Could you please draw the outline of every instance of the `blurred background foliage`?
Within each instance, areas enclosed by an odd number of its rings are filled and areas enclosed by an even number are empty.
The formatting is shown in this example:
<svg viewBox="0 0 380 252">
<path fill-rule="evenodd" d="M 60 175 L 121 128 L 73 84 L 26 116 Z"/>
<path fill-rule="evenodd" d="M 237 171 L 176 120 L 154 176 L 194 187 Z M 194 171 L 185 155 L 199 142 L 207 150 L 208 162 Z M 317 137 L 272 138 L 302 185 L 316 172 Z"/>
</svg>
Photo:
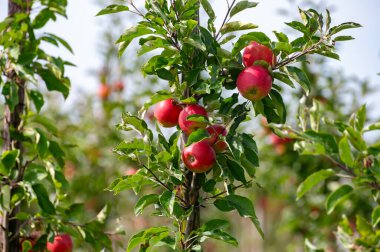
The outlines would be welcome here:
<svg viewBox="0 0 380 252">
<path fill-rule="evenodd" d="M 140 230 L 159 223 L 163 226 L 162 220 L 148 215 L 134 217 L 133 208 L 137 198 L 131 191 L 124 191 L 117 196 L 105 190 L 116 177 L 134 173 L 139 167 L 119 159 L 111 150 L 127 136 L 116 129 L 122 113 L 127 111 L 136 114 L 148 97 L 161 88 L 158 80 L 142 76 L 140 69 L 143 58 L 137 58 L 133 49 L 129 50 L 122 58 L 118 60 L 117 49 L 114 44 L 118 33 L 134 21 L 122 19 L 121 15 L 111 15 L 100 20 L 103 31 L 99 35 L 99 53 L 104 63 L 102 67 L 92 70 L 92 74 L 98 76 L 97 96 L 84 92 L 64 110 L 54 95 L 49 93 L 45 113 L 54 120 L 64 140 L 66 156 L 66 164 L 64 172 L 71 185 L 69 195 L 79 202 L 86 202 L 81 210 L 95 216 L 105 205 L 111 206 L 106 229 L 110 233 L 115 251 L 122 250 L 130 236 Z M 266 236 L 263 242 L 249 221 L 228 213 L 232 231 L 241 243 L 238 248 L 212 241 L 207 242 L 203 251 L 267 251 L 305 251 L 304 244 L 305 239 L 320 245 L 328 251 L 340 251 L 334 233 L 343 212 L 349 217 L 356 214 L 369 215 L 371 207 L 366 199 L 366 195 L 351 198 L 341 205 L 331 214 L 327 215 L 324 205 L 324 201 L 331 188 L 335 188 L 338 182 L 333 180 L 321 185 L 311 193 L 296 201 L 297 186 L 310 174 L 321 169 L 330 168 L 331 163 L 326 159 L 315 156 L 301 156 L 293 150 L 293 143 L 275 137 L 265 122 L 265 118 L 256 118 L 255 123 L 244 124 L 245 130 L 257 136 L 261 165 L 256 172 L 259 183 L 247 196 L 254 200 L 259 217 Z M 332 119 L 347 121 L 350 114 L 358 109 L 368 93 L 372 92 L 367 82 L 355 76 L 346 76 L 340 71 L 328 67 L 325 59 L 314 57 L 311 65 L 302 65 L 303 70 L 307 72 L 312 85 L 311 93 L 303 102 L 311 107 L 313 98 L 318 101 L 323 115 Z M 302 106 L 297 102 L 302 96 L 301 91 L 285 89 L 285 102 L 288 106 L 288 124 L 297 126 L 296 113 Z M 90 251 L 86 244 L 76 244 L 75 251 Z M 204 219 L 221 214 L 208 210 L 204 210 Z M 154 125 L 152 112 L 148 111 L 145 116 L 146 121 Z M 318 9 L 319 4 L 308 0 L 310 7 Z M 289 15 L 286 9 L 279 9 L 279 15 Z M 99 8 L 109 4 L 99 0 Z M 374 135 L 372 141 L 379 141 L 378 136 Z M 128 133 L 128 137 L 133 137 L 132 133 Z"/>
</svg>

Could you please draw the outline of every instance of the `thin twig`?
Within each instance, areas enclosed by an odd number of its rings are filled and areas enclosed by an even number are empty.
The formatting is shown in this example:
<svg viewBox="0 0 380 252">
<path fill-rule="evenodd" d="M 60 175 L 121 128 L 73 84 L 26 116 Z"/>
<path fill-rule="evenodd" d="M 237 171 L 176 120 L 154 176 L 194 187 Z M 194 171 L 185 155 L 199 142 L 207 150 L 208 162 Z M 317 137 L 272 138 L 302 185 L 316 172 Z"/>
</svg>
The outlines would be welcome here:
<svg viewBox="0 0 380 252">
<path fill-rule="evenodd" d="M 227 0 L 228 9 L 223 21 L 222 24 L 219 29 L 216 35 L 215 34 L 215 38 L 217 41 L 223 27 L 227 21 L 229 15 L 236 1 L 237 0 L 233 0 L 231 4 L 232 5 L 228 5 L 228 1 Z"/>
<path fill-rule="evenodd" d="M 145 165 L 143 164 L 141 164 L 154 178 L 157 183 L 158 183 L 170 192 L 174 191 L 173 190 L 169 188 L 166 184 L 162 182 L 152 170 Z M 181 202 L 185 204 L 185 209 L 187 206 L 187 202 L 181 197 L 177 195 L 176 194 L 176 198 L 180 200 Z"/>
<path fill-rule="evenodd" d="M 217 198 L 222 195 L 228 192 L 226 191 L 228 190 L 225 190 L 215 195 L 204 198 L 203 201 L 207 201 L 208 200 Z M 232 189 L 234 190 L 242 187 L 246 185 L 247 184 L 241 184 L 237 186 L 234 186 Z M 251 180 L 246 183 L 249 183 L 253 180 Z"/>
</svg>

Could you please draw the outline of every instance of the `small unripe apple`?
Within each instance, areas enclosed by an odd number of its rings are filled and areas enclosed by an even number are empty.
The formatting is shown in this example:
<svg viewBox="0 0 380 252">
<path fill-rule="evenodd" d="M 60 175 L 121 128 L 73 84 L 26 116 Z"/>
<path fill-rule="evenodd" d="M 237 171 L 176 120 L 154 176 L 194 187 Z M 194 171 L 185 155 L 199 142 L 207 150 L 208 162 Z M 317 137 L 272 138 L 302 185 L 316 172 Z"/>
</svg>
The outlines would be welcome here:
<svg viewBox="0 0 380 252">
<path fill-rule="evenodd" d="M 108 98 L 111 92 L 111 88 L 107 84 L 103 84 L 99 87 L 98 92 L 98 96 L 103 100 L 109 99 Z"/>
<path fill-rule="evenodd" d="M 197 104 L 191 104 L 183 109 L 180 114 L 179 116 L 178 123 L 182 131 L 189 135 L 192 132 L 198 129 L 202 129 L 206 128 L 207 124 L 203 122 L 199 122 L 188 120 L 187 119 L 188 116 L 193 115 L 199 115 L 207 117 L 207 112 L 204 107 L 201 106 Z"/>
<path fill-rule="evenodd" d="M 215 163 L 216 155 L 214 149 L 205 141 L 201 141 L 192 144 L 184 148 L 182 154 L 182 159 L 186 167 L 191 171 L 198 173 L 202 173 L 207 171 L 211 169 Z"/>
<path fill-rule="evenodd" d="M 114 85 L 114 90 L 117 92 L 122 92 L 124 89 L 124 83 L 120 80 L 121 81 L 117 81 Z"/>
<path fill-rule="evenodd" d="M 178 120 L 181 110 L 182 112 L 182 107 L 176 104 L 174 100 L 172 99 L 168 99 L 163 101 L 162 101 L 157 104 L 154 111 L 154 116 L 159 123 L 164 127 L 173 127 L 177 125 L 178 124 Z"/>
<path fill-rule="evenodd" d="M 243 62 L 246 67 L 253 66 L 255 62 L 259 60 L 266 61 L 270 66 L 274 66 L 276 63 L 276 58 L 271 49 L 264 45 L 254 41 L 244 49 L 243 54 Z"/>
<path fill-rule="evenodd" d="M 272 86 L 272 78 L 269 73 L 264 67 L 260 66 L 250 66 L 243 70 L 239 75 L 237 79 L 237 86 L 238 90 L 242 96 L 249 100 L 253 101 L 257 101 L 262 99 L 269 94 Z"/>
<path fill-rule="evenodd" d="M 219 137 L 220 136 L 225 136 L 227 135 L 227 131 L 225 127 L 221 125 L 216 125 L 218 124 L 210 126 L 209 127 L 208 125 L 207 130 L 210 135 L 211 136 L 207 139 L 212 147 L 213 147 L 216 153 L 220 153 L 225 151 L 227 148 L 227 144 L 224 140 L 220 140 Z"/>
<path fill-rule="evenodd" d="M 72 252 L 73 250 L 73 245 L 71 237 L 67 234 L 61 234 L 56 236 L 55 235 L 53 243 L 49 242 L 47 242 L 47 250 L 51 252 Z"/>
</svg>

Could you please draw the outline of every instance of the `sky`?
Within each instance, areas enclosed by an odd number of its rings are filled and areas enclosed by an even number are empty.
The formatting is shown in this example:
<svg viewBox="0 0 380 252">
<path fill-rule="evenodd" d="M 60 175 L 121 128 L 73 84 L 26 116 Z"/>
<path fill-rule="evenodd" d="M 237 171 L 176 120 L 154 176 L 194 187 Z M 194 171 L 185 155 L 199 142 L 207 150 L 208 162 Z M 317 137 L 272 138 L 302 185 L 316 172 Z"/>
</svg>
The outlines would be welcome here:
<svg viewBox="0 0 380 252">
<path fill-rule="evenodd" d="M 338 47 L 338 52 L 342 58 L 339 62 L 331 59 L 329 63 L 333 68 L 341 69 L 348 75 L 352 74 L 367 79 L 374 85 L 380 85 L 380 77 L 376 74 L 380 72 L 380 33 L 377 27 L 380 22 L 380 16 L 377 12 L 380 8 L 380 1 L 376 0 L 326 0 L 323 5 L 332 11 L 332 26 L 347 21 L 359 22 L 363 27 L 358 29 L 349 30 L 345 33 L 357 38 L 355 40 L 341 43 Z M 80 92 L 84 91 L 96 93 L 97 77 L 89 71 L 100 68 L 101 58 L 98 50 L 102 20 L 108 17 L 94 17 L 101 7 L 92 0 L 69 0 L 68 20 L 61 18 L 55 23 L 49 24 L 44 31 L 53 32 L 67 40 L 73 48 L 75 54 L 73 55 L 63 49 L 59 51 L 59 55 L 77 65 L 77 67 L 68 69 L 67 74 L 71 79 L 74 91 Z M 284 7 L 290 11 L 291 17 L 298 17 L 298 5 L 305 8 L 305 1 L 262 0 L 257 7 L 235 16 L 235 20 L 241 20 L 252 22 L 259 25 L 259 30 L 269 34 L 274 30 L 283 31 L 287 28 L 284 23 L 294 19 L 279 14 L 279 8 Z M 221 3 L 213 5 L 220 22 L 225 12 L 225 0 L 213 0 Z M 4 19 L 6 12 L 7 0 L 0 0 L 0 20 Z M 373 98 L 368 101 L 380 105 L 380 101 Z M 104 7 L 112 3 L 104 0 Z M 57 49 L 49 48 L 53 53 L 57 53 Z M 126 19 L 130 18 L 130 14 L 125 14 Z"/>
</svg>

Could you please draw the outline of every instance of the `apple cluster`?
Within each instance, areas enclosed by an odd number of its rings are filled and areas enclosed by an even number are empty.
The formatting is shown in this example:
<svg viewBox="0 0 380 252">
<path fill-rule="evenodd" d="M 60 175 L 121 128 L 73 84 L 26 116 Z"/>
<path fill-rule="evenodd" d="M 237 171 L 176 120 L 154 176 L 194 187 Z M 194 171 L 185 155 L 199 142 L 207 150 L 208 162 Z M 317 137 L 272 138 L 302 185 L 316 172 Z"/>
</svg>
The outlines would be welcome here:
<svg viewBox="0 0 380 252">
<path fill-rule="evenodd" d="M 227 147 L 227 143 L 222 138 L 227 135 L 227 129 L 222 125 L 209 125 L 206 121 L 208 120 L 201 121 L 188 119 L 188 117 L 194 115 L 207 118 L 208 116 L 206 109 L 198 104 L 191 104 L 183 106 L 179 105 L 174 99 L 168 99 L 158 103 L 154 111 L 154 116 L 159 123 L 164 127 L 173 127 L 178 125 L 183 132 L 188 136 L 193 132 L 200 129 L 204 129 L 208 136 L 197 142 L 195 142 L 184 148 L 182 152 L 182 159 L 186 167 L 193 172 L 201 173 L 206 172 L 212 168 L 216 160 L 216 153 L 224 152 Z"/>
<path fill-rule="evenodd" d="M 194 172 L 201 173 L 209 171 L 215 163 L 216 159 L 216 153 L 224 152 L 227 148 L 227 144 L 223 138 L 227 135 L 227 129 L 222 125 L 209 125 L 206 120 L 193 120 L 188 116 L 196 115 L 202 117 L 209 118 L 205 108 L 198 104 L 188 104 L 184 106 L 180 105 L 173 99 L 168 99 L 158 103 L 154 111 L 154 116 L 158 122 L 164 127 L 173 127 L 178 125 L 183 132 L 188 136 L 193 132 L 199 129 L 203 129 L 208 132 L 208 136 L 183 148 L 182 155 L 183 162 L 188 169 Z M 239 75 L 237 79 L 237 86 L 238 90 L 242 96 L 252 101 L 260 100 L 269 94 L 272 86 L 272 78 L 267 68 L 260 65 L 253 65 L 258 61 L 264 61 L 272 67 L 275 65 L 276 61 L 275 57 L 271 49 L 257 42 L 253 42 L 245 48 L 243 55 L 243 62 L 246 67 Z"/>
<path fill-rule="evenodd" d="M 272 78 L 267 67 L 272 67 L 276 64 L 276 58 L 274 54 L 271 49 L 264 45 L 254 41 L 244 49 L 243 56 L 243 63 L 246 68 L 240 73 L 237 79 L 237 88 L 240 94 L 247 99 L 251 101 L 257 101 L 262 99 L 267 96 L 270 92 L 272 87 Z M 266 67 L 262 66 L 264 65 L 269 65 Z"/>
</svg>

